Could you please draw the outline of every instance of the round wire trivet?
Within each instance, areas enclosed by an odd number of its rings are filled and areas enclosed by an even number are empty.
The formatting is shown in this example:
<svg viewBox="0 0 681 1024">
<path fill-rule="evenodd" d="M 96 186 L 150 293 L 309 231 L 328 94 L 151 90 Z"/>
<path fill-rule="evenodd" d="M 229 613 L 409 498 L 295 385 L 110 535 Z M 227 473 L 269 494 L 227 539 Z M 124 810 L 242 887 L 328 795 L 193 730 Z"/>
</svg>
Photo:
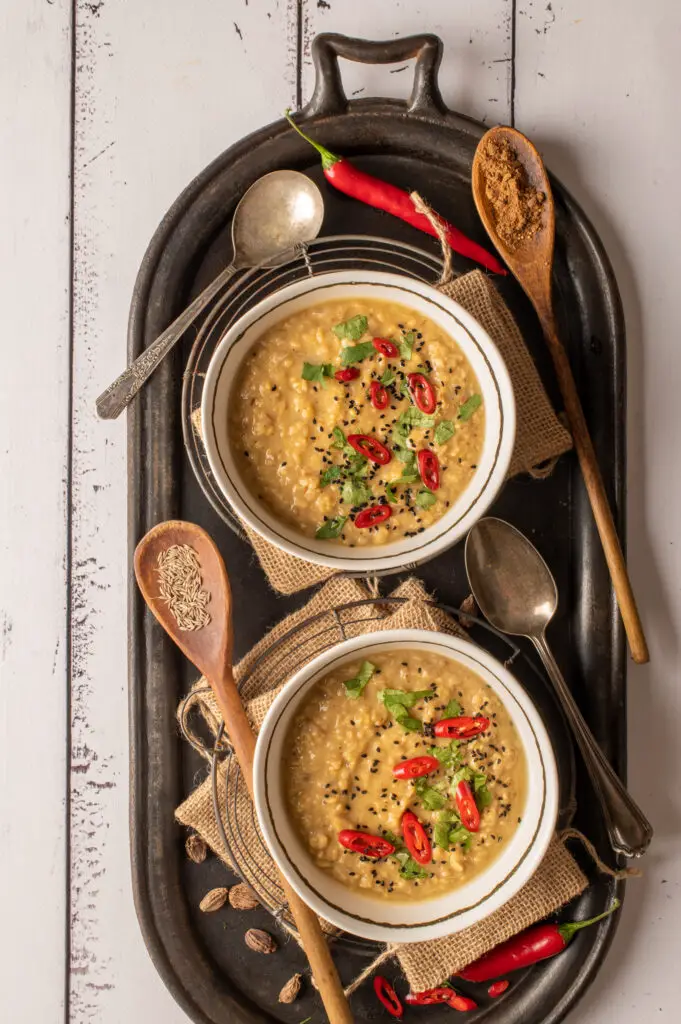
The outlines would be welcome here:
<svg viewBox="0 0 681 1024">
<path fill-rule="evenodd" d="M 305 277 L 342 270 L 366 270 L 396 272 L 413 279 L 431 283 L 439 277 L 442 269 L 442 260 L 437 256 L 411 245 L 378 237 L 357 235 L 343 235 L 319 238 L 300 248 L 300 255 L 279 267 L 254 269 L 237 275 L 228 289 L 217 299 L 203 323 L 192 347 L 183 377 L 182 400 L 182 424 L 184 444 L 190 463 L 201 488 L 216 511 L 239 537 L 245 538 L 244 531 L 217 484 L 207 459 L 200 432 L 200 414 L 203 386 L 208 365 L 220 340 L 228 328 L 240 317 L 269 294 Z"/>
<path fill-rule="evenodd" d="M 197 692 L 193 689 L 180 706 L 178 718 L 184 738 L 210 762 L 213 808 L 219 834 L 227 856 L 240 878 L 256 889 L 267 910 L 288 930 L 292 930 L 292 923 L 282 899 L 277 870 L 270 857 L 259 829 L 254 805 L 247 796 L 246 786 L 237 761 L 231 754 L 222 721 L 219 726 L 212 749 L 203 745 L 188 725 L 186 718 Z M 254 661 L 239 688 L 244 702 L 258 694 L 248 691 L 254 672 L 268 659 L 272 660 L 267 675 L 269 689 L 279 685 L 310 660 L 308 646 L 315 644 L 315 655 L 348 638 L 350 628 L 385 620 L 385 607 L 397 607 L 408 602 L 408 598 L 378 596 L 351 602 L 322 611 L 298 624 L 278 639 Z M 513 640 L 483 620 L 445 603 L 427 601 L 428 606 L 443 611 L 467 627 L 474 623 L 499 640 L 509 649 L 509 656 L 503 661 L 507 668 L 519 656 L 537 678 L 544 682 L 542 673 Z M 336 933 L 335 940 L 355 950 L 373 956 L 382 944 L 345 933 Z M 304 632 L 304 643 L 300 643 L 298 660 L 291 667 L 291 652 L 286 648 L 284 658 L 277 660 L 277 655 L 292 638 Z M 218 786 L 218 769 L 222 760 L 226 762 L 225 791 L 229 796 L 227 806 L 221 807 Z M 319 630 L 308 635 L 306 631 L 318 624 Z M 263 863 L 268 865 L 270 871 L 263 871 Z M 372 615 L 363 614 L 371 608 Z"/>
</svg>

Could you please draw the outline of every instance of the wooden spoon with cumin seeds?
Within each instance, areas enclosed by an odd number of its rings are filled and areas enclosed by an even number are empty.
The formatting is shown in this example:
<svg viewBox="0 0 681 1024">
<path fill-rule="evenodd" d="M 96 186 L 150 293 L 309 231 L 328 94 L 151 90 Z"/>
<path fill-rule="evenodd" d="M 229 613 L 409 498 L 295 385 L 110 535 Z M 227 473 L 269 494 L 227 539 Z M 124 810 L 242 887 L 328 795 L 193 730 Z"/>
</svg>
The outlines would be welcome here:
<svg viewBox="0 0 681 1024">
<path fill-rule="evenodd" d="M 231 588 L 223 560 L 214 542 L 202 528 L 188 522 L 168 521 L 153 528 L 137 545 L 134 560 L 136 578 L 145 601 L 156 618 L 186 656 L 209 681 L 223 716 L 226 729 L 249 790 L 253 796 L 253 762 L 256 740 L 243 706 L 234 680 L 232 666 L 233 640 Z M 353 1017 L 317 917 L 283 878 L 279 878 L 331 1024 L 352 1024 Z M 200 614 L 193 621 L 206 623 L 191 629 L 180 629 L 171 602 L 160 595 L 159 556 L 176 547 L 181 551 L 187 545 L 195 555 L 200 566 L 201 588 L 211 596 L 205 608 L 210 618 Z M 184 609 L 181 613 L 182 622 L 191 620 Z M 180 608 L 185 596 L 179 593 Z"/>
<path fill-rule="evenodd" d="M 477 146 L 472 169 L 472 189 L 477 210 L 490 238 L 535 308 L 552 358 L 580 465 L 634 661 L 640 664 L 649 661 L 649 652 L 623 554 L 594 449 L 566 351 L 558 336 L 552 302 L 552 273 L 555 231 L 554 203 L 548 176 L 539 153 L 529 139 L 512 127 L 498 126 L 487 131 Z M 486 194 L 485 182 L 485 152 L 489 142 L 508 143 L 525 172 L 528 185 L 545 194 L 538 231 L 529 237 L 520 239 L 516 247 L 510 248 L 499 235 L 494 209 Z"/>
</svg>

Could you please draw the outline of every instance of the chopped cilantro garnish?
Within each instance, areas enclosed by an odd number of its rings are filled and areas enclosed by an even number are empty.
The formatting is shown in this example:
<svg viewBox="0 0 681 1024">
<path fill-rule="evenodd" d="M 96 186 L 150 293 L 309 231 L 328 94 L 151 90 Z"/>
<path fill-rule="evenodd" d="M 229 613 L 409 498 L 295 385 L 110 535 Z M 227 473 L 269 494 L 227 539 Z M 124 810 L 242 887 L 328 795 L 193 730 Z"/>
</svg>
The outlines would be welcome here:
<svg viewBox="0 0 681 1024">
<path fill-rule="evenodd" d="M 454 795 L 458 784 L 462 781 L 466 781 L 472 784 L 473 791 L 478 808 L 482 809 L 490 804 L 492 800 L 492 795 L 487 786 L 487 778 L 485 774 L 477 771 L 466 765 L 464 765 L 456 771 L 452 777 L 450 786 L 450 790 Z"/>
<path fill-rule="evenodd" d="M 455 740 L 451 740 L 447 746 L 443 747 L 434 746 L 429 748 L 428 753 L 438 759 L 443 766 L 450 769 L 456 767 L 460 763 L 461 755 L 459 749 L 459 741 Z"/>
<path fill-rule="evenodd" d="M 341 351 L 341 366 L 346 367 L 362 360 L 375 353 L 375 350 L 371 342 L 365 342 L 354 345 L 344 347 Z"/>
<path fill-rule="evenodd" d="M 427 509 L 436 503 L 437 499 L 434 493 L 428 489 L 424 488 L 418 492 L 415 499 L 415 503 L 422 509 Z"/>
<path fill-rule="evenodd" d="M 434 827 L 433 836 L 435 845 L 442 849 L 447 850 L 449 847 L 449 835 L 453 824 L 459 822 L 458 815 L 453 810 L 443 809 L 439 815 Z"/>
<path fill-rule="evenodd" d="M 429 784 L 425 777 L 414 779 L 414 788 L 421 801 L 425 809 L 433 811 L 443 808 L 446 802 L 445 796 L 438 790 Z"/>
<path fill-rule="evenodd" d="M 450 831 L 448 839 L 450 845 L 454 845 L 461 844 L 466 852 L 469 850 L 472 842 L 472 834 L 462 824 L 458 824 L 454 829 Z"/>
<path fill-rule="evenodd" d="M 359 479 L 355 477 L 348 477 L 343 484 L 341 491 L 341 500 L 346 503 L 352 506 L 356 506 L 364 504 L 370 500 L 372 496 L 370 488 Z"/>
<path fill-rule="evenodd" d="M 396 485 L 399 481 L 394 481 L 385 483 L 385 492 L 387 499 L 390 503 L 397 503 L 397 494 L 395 489 Z"/>
<path fill-rule="evenodd" d="M 478 394 L 472 394 L 466 402 L 461 405 L 459 409 L 458 418 L 462 421 L 468 420 L 479 407 L 482 403 L 482 397 Z"/>
<path fill-rule="evenodd" d="M 320 476 L 320 487 L 324 488 L 331 482 L 340 480 L 341 474 L 341 467 L 336 465 L 328 467 Z"/>
<path fill-rule="evenodd" d="M 411 331 L 405 333 L 402 337 L 399 343 L 400 354 L 401 358 L 407 361 L 411 359 L 416 338 L 416 332 Z"/>
<path fill-rule="evenodd" d="M 410 715 L 407 709 L 413 707 L 419 700 L 431 695 L 431 690 L 407 691 L 396 689 L 379 690 L 378 696 L 388 711 L 406 731 L 422 731 L 422 722 Z"/>
<path fill-rule="evenodd" d="M 444 719 L 462 716 L 461 715 L 463 710 L 461 704 L 455 699 L 453 699 L 448 702 L 443 711 L 442 716 Z"/>
<path fill-rule="evenodd" d="M 334 377 L 334 370 L 332 364 L 312 364 L 304 361 L 301 375 L 304 380 L 321 384 L 326 387 L 324 378 Z"/>
<path fill-rule="evenodd" d="M 420 410 L 414 405 L 400 415 L 398 419 L 398 423 L 403 429 L 407 428 L 407 434 L 412 427 L 423 428 L 432 428 L 435 424 L 435 417 Z"/>
<path fill-rule="evenodd" d="M 357 676 L 344 682 L 346 690 L 346 696 L 352 699 L 358 699 L 375 672 L 376 666 L 370 662 L 365 660 L 362 663 Z"/>
<path fill-rule="evenodd" d="M 399 874 L 405 879 L 410 880 L 428 877 L 428 872 L 416 862 L 406 850 L 400 850 L 394 854 L 395 858 L 400 862 Z"/>
<path fill-rule="evenodd" d="M 434 436 L 434 440 L 436 444 L 441 445 L 451 439 L 455 432 L 455 424 L 450 420 L 441 420 L 435 429 Z"/>
<path fill-rule="evenodd" d="M 395 381 L 396 377 L 394 372 L 390 368 L 386 368 L 386 369 L 380 378 L 380 382 L 383 386 L 387 386 L 391 384 Z"/>
<path fill-rule="evenodd" d="M 346 436 L 340 427 L 337 426 L 333 428 L 332 433 L 334 439 L 331 445 L 332 448 L 343 449 L 347 444 Z"/>
<path fill-rule="evenodd" d="M 348 515 L 340 515 L 327 520 L 316 530 L 315 537 L 318 539 L 335 539 L 340 535 L 348 518 Z"/>
<path fill-rule="evenodd" d="M 333 331 L 339 339 L 354 341 L 358 341 L 366 331 L 368 327 L 368 321 L 365 315 L 356 315 L 348 320 L 335 325 Z"/>
</svg>

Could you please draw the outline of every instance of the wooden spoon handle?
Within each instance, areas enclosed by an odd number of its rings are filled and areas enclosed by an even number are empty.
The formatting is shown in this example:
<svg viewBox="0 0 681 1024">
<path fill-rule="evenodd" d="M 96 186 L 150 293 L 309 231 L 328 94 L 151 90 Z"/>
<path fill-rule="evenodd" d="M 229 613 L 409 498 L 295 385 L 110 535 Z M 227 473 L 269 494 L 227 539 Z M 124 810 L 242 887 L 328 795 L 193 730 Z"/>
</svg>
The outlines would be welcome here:
<svg viewBox="0 0 681 1024">
<path fill-rule="evenodd" d="M 280 873 L 280 881 L 294 920 L 318 990 L 321 996 L 330 1024 L 352 1024 L 353 1017 L 325 938 L 317 917 L 290 886 Z M 229 737 L 250 794 L 253 798 L 253 764 L 256 740 L 229 667 L 222 679 L 209 680 L 222 714 Z"/>
<path fill-rule="evenodd" d="M 563 346 L 555 331 L 555 324 L 552 317 L 541 317 L 545 337 L 551 353 L 580 465 L 625 628 L 633 660 L 639 664 L 648 663 L 649 652 L 619 539 L 595 453 L 567 355 Z"/>
</svg>

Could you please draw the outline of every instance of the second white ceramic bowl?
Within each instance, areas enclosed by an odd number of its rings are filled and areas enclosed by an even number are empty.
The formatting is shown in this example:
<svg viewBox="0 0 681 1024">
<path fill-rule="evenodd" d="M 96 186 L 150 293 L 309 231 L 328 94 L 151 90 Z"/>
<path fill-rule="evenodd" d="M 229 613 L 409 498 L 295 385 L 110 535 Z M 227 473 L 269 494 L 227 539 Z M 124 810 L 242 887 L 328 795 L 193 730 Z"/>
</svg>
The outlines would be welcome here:
<svg viewBox="0 0 681 1024">
<path fill-rule="evenodd" d="M 322 917 L 344 931 L 381 942 L 414 942 L 449 935 L 468 927 L 491 914 L 522 888 L 540 864 L 555 830 L 558 807 L 558 776 L 552 746 L 539 714 L 523 688 L 495 658 L 467 640 L 421 630 L 397 630 L 351 638 L 314 659 L 288 682 L 269 710 L 258 737 L 254 767 L 255 802 L 259 822 L 270 852 L 287 880 L 309 906 Z M 440 654 L 461 663 L 482 677 L 499 696 L 513 720 L 525 752 L 528 781 L 527 800 L 517 829 L 496 860 L 482 873 L 458 889 L 435 898 L 416 902 L 395 902 L 348 889 L 316 865 L 289 820 L 283 789 L 283 769 L 287 731 L 298 708 L 314 683 L 340 665 L 361 658 L 369 659 L 391 650 L 419 650 Z"/>
<path fill-rule="evenodd" d="M 395 274 L 344 271 L 307 278 L 277 291 L 256 305 L 226 332 L 209 363 L 202 397 L 202 426 L 207 457 L 216 481 L 237 515 L 261 536 L 288 553 L 335 570 L 362 573 L 379 573 L 400 568 L 411 568 L 434 557 L 458 541 L 489 508 L 506 479 L 515 440 L 515 406 L 513 390 L 505 363 L 488 334 L 465 309 L 427 284 Z M 344 547 L 341 543 L 307 537 L 276 518 L 247 486 L 238 469 L 228 435 L 228 409 L 235 380 L 251 347 L 268 328 L 285 318 L 322 301 L 352 298 L 398 302 L 428 317 L 452 337 L 468 359 L 478 379 L 485 407 L 485 433 L 483 449 L 476 472 L 465 491 L 440 520 L 418 535 L 376 547 Z"/>
</svg>

